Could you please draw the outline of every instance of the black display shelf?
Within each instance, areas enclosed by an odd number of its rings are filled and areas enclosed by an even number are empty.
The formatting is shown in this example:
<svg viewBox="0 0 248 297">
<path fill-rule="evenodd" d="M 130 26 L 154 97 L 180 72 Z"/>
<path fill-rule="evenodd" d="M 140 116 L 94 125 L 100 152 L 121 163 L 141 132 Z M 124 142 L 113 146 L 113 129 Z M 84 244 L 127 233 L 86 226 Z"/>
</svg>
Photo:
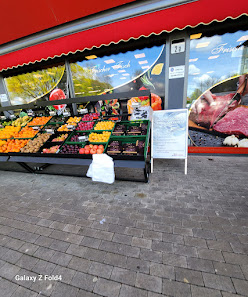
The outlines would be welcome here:
<svg viewBox="0 0 248 297">
<path fill-rule="evenodd" d="M 8 154 L 7 156 L 1 156 L 0 154 L 0 162 L 7 162 L 9 158 Z"/>
<path fill-rule="evenodd" d="M 80 155 L 76 157 L 68 155 L 53 154 L 27 153 L 10 153 L 8 154 L 0 154 L 0 162 L 15 162 L 31 173 L 48 173 L 44 170 L 51 165 L 71 165 L 90 166 L 93 157 Z M 90 101 L 93 102 L 115 99 L 122 100 L 126 100 L 135 97 L 141 97 L 145 96 L 149 97 L 151 103 L 151 94 L 149 90 L 144 90 L 140 91 L 136 91 L 119 93 L 94 96 L 81 97 L 59 100 L 53 101 L 33 102 L 29 104 L 14 106 L 0 107 L 0 112 L 12 110 L 27 109 L 44 108 L 47 106 L 65 104 L 78 104 Z M 148 182 L 150 170 L 150 154 L 146 153 L 143 157 L 135 159 L 129 158 L 127 156 L 123 158 L 114 157 L 114 166 L 119 168 L 142 169 L 143 173 L 144 179 L 136 181 L 143 181 Z M 39 164 L 33 168 L 28 164 L 34 163 Z M 121 180 L 127 180 L 134 181 L 134 179 L 124 178 Z M 60 132 L 69 134 L 72 132 L 62 131 Z M 150 129 L 147 133 L 150 138 Z M 115 115 L 111 116 L 115 118 Z"/>
</svg>

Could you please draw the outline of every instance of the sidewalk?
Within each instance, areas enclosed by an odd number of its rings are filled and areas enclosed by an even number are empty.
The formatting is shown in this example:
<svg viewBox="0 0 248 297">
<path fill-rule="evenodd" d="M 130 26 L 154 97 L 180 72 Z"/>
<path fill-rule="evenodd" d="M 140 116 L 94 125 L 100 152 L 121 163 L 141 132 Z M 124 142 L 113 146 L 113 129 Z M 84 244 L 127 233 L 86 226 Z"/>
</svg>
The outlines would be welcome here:
<svg viewBox="0 0 248 297">
<path fill-rule="evenodd" d="M 64 297 L 162 297 L 167 296 L 184 297 L 229 297 L 248 296 L 248 157 L 220 157 L 190 156 L 188 160 L 188 175 L 184 175 L 184 160 L 156 160 L 149 183 L 116 181 L 113 185 L 94 183 L 89 179 L 77 177 L 49 175 L 37 175 L 0 171 L 0 297 L 34 297 L 41 296 Z"/>
</svg>

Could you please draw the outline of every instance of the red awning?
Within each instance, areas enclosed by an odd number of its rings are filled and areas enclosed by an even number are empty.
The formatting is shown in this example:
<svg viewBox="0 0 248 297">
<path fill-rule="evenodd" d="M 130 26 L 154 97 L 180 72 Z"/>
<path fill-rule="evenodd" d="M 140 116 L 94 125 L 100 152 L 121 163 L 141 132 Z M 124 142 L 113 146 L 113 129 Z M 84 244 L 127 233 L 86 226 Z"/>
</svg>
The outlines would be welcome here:
<svg viewBox="0 0 248 297">
<path fill-rule="evenodd" d="M 222 22 L 228 18 L 234 19 L 247 14 L 247 0 L 239 0 L 235 6 L 232 1 L 220 0 L 198 0 L 198 1 L 147 14 L 102 26 L 77 33 L 46 42 L 23 49 L 4 55 L 0 56 L 0 69 L 5 70 L 31 63 L 61 56 L 66 55 L 87 49 L 98 48 L 105 45 L 116 44 L 121 41 L 127 41 L 131 39 L 137 39 L 142 36 L 148 37 L 152 34 L 158 35 L 164 32 L 170 32 L 176 29 L 182 30 L 188 27 L 196 27 L 197 25 L 204 24 L 206 25 L 214 21 Z"/>
<path fill-rule="evenodd" d="M 0 1 L 0 9 L 1 13 L 0 24 L 1 31 L 0 38 L 0 45 L 32 34 L 82 18 L 92 15 L 123 5 L 136 1 L 134 0 L 94 0 L 90 1 L 72 0 L 68 3 L 60 0 L 52 0 L 40 1 L 36 3 L 32 0 L 26 0 L 24 1 L 16 0 L 10 1 Z"/>
</svg>

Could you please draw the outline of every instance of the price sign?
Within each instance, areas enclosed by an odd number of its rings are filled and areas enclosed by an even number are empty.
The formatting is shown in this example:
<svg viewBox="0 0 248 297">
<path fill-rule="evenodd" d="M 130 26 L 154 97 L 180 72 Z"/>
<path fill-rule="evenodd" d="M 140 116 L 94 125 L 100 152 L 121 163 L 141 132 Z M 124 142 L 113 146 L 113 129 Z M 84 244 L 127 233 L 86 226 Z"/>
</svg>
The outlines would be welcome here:
<svg viewBox="0 0 248 297">
<path fill-rule="evenodd" d="M 88 136 L 79 136 L 78 139 L 81 143 L 82 142 L 88 141 Z"/>
<path fill-rule="evenodd" d="M 6 117 L 5 116 L 1 116 L 1 120 L 6 120 Z"/>
<path fill-rule="evenodd" d="M 66 117 L 69 117 L 70 115 L 70 113 L 66 111 L 64 113 L 63 111 L 63 115 Z"/>
<path fill-rule="evenodd" d="M 137 108 L 141 106 L 141 103 L 139 102 L 133 102 L 132 105 L 133 108 Z"/>
<path fill-rule="evenodd" d="M 56 114 L 56 112 L 55 111 L 51 111 L 49 112 L 50 116 L 55 116 Z"/>
<path fill-rule="evenodd" d="M 12 119 L 16 118 L 16 116 L 12 114 L 11 116 L 10 114 L 10 119 Z"/>
<path fill-rule="evenodd" d="M 40 127 L 36 126 L 32 127 L 34 130 L 40 130 Z"/>
<path fill-rule="evenodd" d="M 46 132 L 50 134 L 54 134 L 54 130 L 52 129 L 46 129 Z"/>
<path fill-rule="evenodd" d="M 88 113 L 88 109 L 80 109 L 77 111 L 81 114 L 87 114 Z"/>
<path fill-rule="evenodd" d="M 32 109 L 31 109 L 27 110 L 28 117 L 29 116 L 34 116 L 34 113 Z"/>
<path fill-rule="evenodd" d="M 75 126 L 73 125 L 67 125 L 67 128 L 70 129 L 75 129 Z"/>
<path fill-rule="evenodd" d="M 8 98 L 6 94 L 0 94 L 0 99 L 1 103 L 6 102 L 8 102 Z"/>
</svg>

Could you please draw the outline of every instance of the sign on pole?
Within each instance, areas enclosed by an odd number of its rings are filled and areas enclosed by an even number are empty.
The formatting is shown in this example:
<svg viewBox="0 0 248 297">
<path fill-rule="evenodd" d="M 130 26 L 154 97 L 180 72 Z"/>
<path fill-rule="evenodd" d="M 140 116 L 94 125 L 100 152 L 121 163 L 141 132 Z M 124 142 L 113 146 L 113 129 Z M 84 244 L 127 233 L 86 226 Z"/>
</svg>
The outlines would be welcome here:
<svg viewBox="0 0 248 297">
<path fill-rule="evenodd" d="M 185 159 L 185 174 L 187 174 L 187 166 L 188 144 L 188 109 L 174 109 L 172 110 L 155 111 L 153 114 L 152 127 L 151 159 L 151 172 L 153 172 L 153 158 L 164 159 Z"/>
</svg>

